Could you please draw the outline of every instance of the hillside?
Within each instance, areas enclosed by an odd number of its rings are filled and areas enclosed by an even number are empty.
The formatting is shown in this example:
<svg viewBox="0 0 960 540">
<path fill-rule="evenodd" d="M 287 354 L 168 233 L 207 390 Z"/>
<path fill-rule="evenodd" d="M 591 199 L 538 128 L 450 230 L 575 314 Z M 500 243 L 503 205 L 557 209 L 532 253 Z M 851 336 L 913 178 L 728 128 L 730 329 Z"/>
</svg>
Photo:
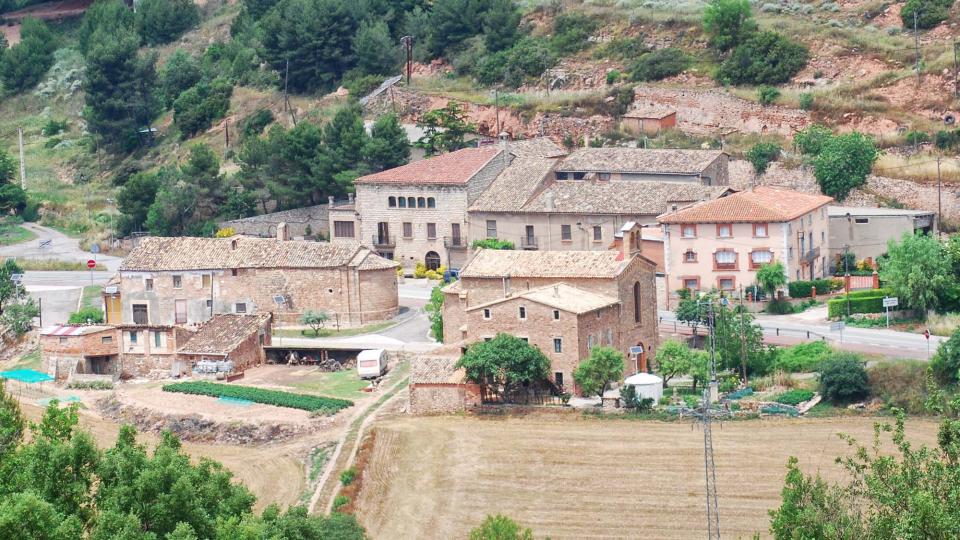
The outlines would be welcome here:
<svg viewBox="0 0 960 540">
<path fill-rule="evenodd" d="M 425 112 L 445 106 L 452 100 L 465 104 L 466 121 L 474 123 L 479 134 L 494 136 L 498 128 L 516 137 L 547 135 L 564 144 L 635 144 L 618 129 L 618 117 L 626 108 L 655 105 L 677 110 L 679 130 L 637 143 L 657 147 L 722 147 L 738 158 L 757 141 L 778 142 L 786 153 L 759 181 L 817 190 L 812 174 L 792 148 L 791 134 L 815 122 L 842 132 L 859 131 L 872 136 L 884 153 L 874 166 L 875 177 L 849 197 L 850 204 L 883 204 L 936 209 L 936 147 L 915 137 L 907 144 L 909 132 L 921 132 L 932 139 L 937 131 L 957 129 L 943 123 L 948 116 L 957 117 L 953 41 L 959 35 L 960 6 L 954 4 L 946 21 L 918 32 L 920 77 L 913 71 L 917 61 L 913 32 L 901 28 L 901 1 L 777 1 L 752 4 L 759 30 L 772 30 L 807 47 L 810 56 L 805 66 L 778 87 L 780 94 L 772 104 L 760 105 L 756 86 L 720 84 L 713 75 L 723 66 L 701 24 L 705 1 L 568 1 L 524 0 L 519 5 L 519 33 L 527 35 L 504 58 L 523 43 L 556 57 L 519 77 L 497 73 L 505 79 L 480 85 L 491 65 L 473 37 L 436 59 L 416 46 L 412 85 L 401 83 L 371 102 L 362 114 L 368 120 L 396 112 L 404 123 L 417 123 Z M 290 92 L 291 112 L 285 111 L 280 73 L 256 55 L 250 70 L 234 77 L 228 61 L 210 64 L 211 50 L 237 42 L 237 50 L 259 51 L 264 37 L 236 22 L 249 4 L 269 5 L 275 2 L 199 1 L 199 23 L 169 43 L 141 46 L 140 57 L 155 55 L 158 74 L 178 49 L 201 61 L 212 77 L 231 77 L 228 109 L 192 136 L 182 137 L 172 110 L 159 111 L 150 124 L 156 131 L 154 142 L 126 151 L 101 147 L 83 117 L 85 56 L 80 52 L 81 19 L 50 23 L 59 38 L 51 67 L 36 86 L 26 92 L 7 92 L 0 104 L 0 148 L 16 157 L 16 126 L 24 127 L 28 198 L 40 205 L 40 221 L 96 241 L 108 237 L 123 217 L 115 202 L 121 185 L 134 173 L 183 164 L 194 144 L 207 143 L 219 160 L 221 190 L 243 184 L 241 126 L 258 111 L 270 110 L 274 122 L 288 129 L 300 120 L 325 125 L 349 100 L 338 80 Z M 630 81 L 637 58 L 676 47 L 689 59 L 677 74 L 650 81 Z M 940 172 L 946 183 L 942 202 L 948 225 L 960 222 L 960 171 L 954 150 L 946 150 Z M 732 168 L 734 183 L 742 187 L 755 179 L 747 163 L 736 161 Z M 66 131 L 51 137 L 42 133 L 49 120 L 67 120 Z M 384 76 L 371 76 L 347 85 L 364 93 Z M 582 42 L 561 46 L 561 37 L 578 35 L 582 31 Z M 396 62 L 400 51 L 386 54 L 388 62 Z M 560 21 L 571 21 L 563 34 L 558 30 Z M 8 40 L 19 33 L 4 26 Z M 397 23 L 390 32 L 410 29 Z"/>
</svg>

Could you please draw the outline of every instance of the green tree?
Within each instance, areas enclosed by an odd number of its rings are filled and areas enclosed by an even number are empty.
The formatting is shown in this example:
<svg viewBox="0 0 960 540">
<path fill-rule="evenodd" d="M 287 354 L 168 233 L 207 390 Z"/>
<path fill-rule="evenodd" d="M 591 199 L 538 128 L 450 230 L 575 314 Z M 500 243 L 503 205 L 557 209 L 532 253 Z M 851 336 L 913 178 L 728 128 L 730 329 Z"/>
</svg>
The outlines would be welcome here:
<svg viewBox="0 0 960 540">
<path fill-rule="evenodd" d="M 320 330 L 324 328 L 326 323 L 330 320 L 330 315 L 323 311 L 308 310 L 301 315 L 301 324 L 307 325 L 314 331 L 315 337 L 318 337 Z"/>
<path fill-rule="evenodd" d="M 900 300 L 901 304 L 908 308 L 917 310 L 922 313 L 943 307 L 950 296 L 956 293 L 958 286 L 958 277 L 953 271 L 952 261 L 943 243 L 930 235 L 905 233 L 900 242 L 892 240 L 888 242 L 887 257 L 880 262 L 880 277 Z"/>
<path fill-rule="evenodd" d="M 233 89 L 231 84 L 226 79 L 217 79 L 209 83 L 201 82 L 180 94 L 173 103 L 174 115 L 174 120 L 181 133 L 181 138 L 186 139 L 201 131 L 208 129 L 214 121 L 221 119 L 226 115 L 230 105 L 230 99 Z"/>
<path fill-rule="evenodd" d="M 485 249 L 508 250 L 516 249 L 514 243 L 506 240 L 502 240 L 494 238 L 486 238 L 472 241 L 471 247 L 475 249 L 480 248 Z"/>
<path fill-rule="evenodd" d="M 644 54 L 634 63 L 629 68 L 628 72 L 631 81 L 657 81 L 680 73 L 689 67 L 691 63 L 691 57 L 678 48 L 664 48 Z"/>
<path fill-rule="evenodd" d="M 601 397 L 610 384 L 622 379 L 624 368 L 624 358 L 622 353 L 611 347 L 594 347 L 590 352 L 590 356 L 576 367 L 573 374 L 574 380 L 585 395 L 597 395 Z"/>
<path fill-rule="evenodd" d="M 671 339 L 662 343 L 658 349 L 655 356 L 655 360 L 657 364 L 657 372 L 663 379 L 664 389 L 668 386 L 669 381 L 673 378 L 677 376 L 689 374 L 692 368 L 693 364 L 694 353 L 690 349 L 687 344 L 677 340 Z"/>
<path fill-rule="evenodd" d="M 954 0 L 909 0 L 901 7 L 900 16 L 904 28 L 913 29 L 915 22 L 918 29 L 930 29 L 935 27 L 949 18 L 950 10 L 954 3 Z"/>
<path fill-rule="evenodd" d="M 723 62 L 717 72 L 717 80 L 732 84 L 772 85 L 786 83 L 805 66 L 809 58 L 809 51 L 804 45 L 792 41 L 777 32 L 758 32 L 734 49 L 733 53 Z"/>
<path fill-rule="evenodd" d="M 678 290 L 679 301 L 675 310 L 675 316 L 678 321 L 685 322 L 692 328 L 694 337 L 697 335 L 698 325 L 706 323 L 706 319 L 705 310 L 701 307 L 699 302 L 691 290 L 687 289 Z"/>
<path fill-rule="evenodd" d="M 512 335 L 501 333 L 491 340 L 472 344 L 456 364 L 456 368 L 465 368 L 467 379 L 478 384 L 491 384 L 502 387 L 506 394 L 525 383 L 538 383 L 547 379 L 551 362 L 540 349 Z"/>
<path fill-rule="evenodd" d="M 177 236 L 188 235 L 193 227 L 193 217 L 196 209 L 197 201 L 196 187 L 182 179 L 178 176 L 167 178 L 163 185 L 159 188 L 155 199 L 148 210 L 145 225 L 145 229 L 156 235 L 165 236 Z"/>
<path fill-rule="evenodd" d="M 125 4 L 124 0 L 97 0 L 87 9 L 77 32 L 77 38 L 80 46 L 80 50 L 83 54 L 87 53 L 91 45 L 93 34 L 102 27 L 125 32 L 136 32 L 135 13 Z"/>
<path fill-rule="evenodd" d="M 756 273 L 756 280 L 761 289 L 765 291 L 769 296 L 771 300 L 775 299 L 777 289 L 786 285 L 786 276 L 783 264 L 779 261 L 775 263 L 762 264 Z"/>
<path fill-rule="evenodd" d="M 753 18 L 749 0 L 712 0 L 704 9 L 703 26 L 705 32 L 709 37 L 710 46 L 718 51 L 723 52 L 733 49 L 745 41 L 757 31 L 757 25 Z"/>
<path fill-rule="evenodd" d="M 775 143 L 757 143 L 746 154 L 747 159 L 752 165 L 757 176 L 763 175 L 767 170 L 770 163 L 778 158 L 781 152 L 781 147 Z"/>
<path fill-rule="evenodd" d="M 345 72 L 355 64 L 352 41 L 357 29 L 357 22 L 351 14 L 344 0 L 280 0 L 274 8 L 268 11 L 260 21 L 264 59 L 279 73 L 282 85 L 286 79 L 286 67 L 289 60 L 289 89 L 294 92 L 308 92 L 333 89 Z"/>
<path fill-rule="evenodd" d="M 764 348 L 762 328 L 754 323 L 755 317 L 744 308 L 737 306 L 733 308 L 718 305 L 715 300 L 714 307 L 714 316 L 715 320 L 714 337 L 716 344 L 716 350 L 723 367 L 727 369 L 738 370 L 742 379 L 746 380 L 747 373 L 752 368 L 764 364 L 768 351 Z"/>
<path fill-rule="evenodd" d="M 878 152 L 872 138 L 858 132 L 853 132 L 832 137 L 826 140 L 821 147 L 819 154 L 814 159 L 814 175 L 823 193 L 840 201 L 844 200 L 854 188 L 864 185 L 878 156 Z"/>
<path fill-rule="evenodd" d="M 411 145 L 397 115 L 393 114 L 386 114 L 377 118 L 371 129 L 370 138 L 364 150 L 365 160 L 373 172 L 397 167 L 408 163 L 411 155 Z"/>
<path fill-rule="evenodd" d="M 585 14 L 577 12 L 562 12 L 554 19 L 553 34 L 550 43 L 551 48 L 559 55 L 566 56 L 580 51 L 588 46 L 590 36 L 600 27 L 597 21 Z"/>
<path fill-rule="evenodd" d="M 484 0 L 435 0 L 429 15 L 430 31 L 427 41 L 427 46 L 433 57 L 447 56 L 451 50 L 457 49 L 469 38 L 481 33 L 484 11 Z"/>
<path fill-rule="evenodd" d="M 513 0 L 491 0 L 484 16 L 482 25 L 485 45 L 488 52 L 495 52 L 508 49 L 516 43 L 520 36 L 519 25 L 522 17 Z"/>
<path fill-rule="evenodd" d="M 762 105 L 767 106 L 772 104 L 780 97 L 781 93 L 777 88 L 764 85 L 757 89 L 758 102 Z"/>
<path fill-rule="evenodd" d="M 101 26 L 91 35 L 86 56 L 87 69 L 84 84 L 86 103 L 84 116 L 91 131 L 101 137 L 109 148 L 124 151 L 132 150 L 138 143 L 138 129 L 148 125 L 160 108 L 159 100 L 155 98 L 154 91 L 156 77 L 153 57 L 142 58 L 138 57 L 139 39 L 133 32 L 122 27 Z"/>
<path fill-rule="evenodd" d="M 417 125 L 424 130 L 424 136 L 415 143 L 416 146 L 425 150 L 427 155 L 431 156 L 459 149 L 465 146 L 464 138 L 466 134 L 476 133 L 476 126 L 468 122 L 465 110 L 461 104 L 455 101 L 451 101 L 443 108 L 431 110 L 423 114 Z"/>
<path fill-rule="evenodd" d="M 185 32 L 199 23 L 200 19 L 199 9 L 193 0 L 142 0 L 137 4 L 136 15 L 136 26 L 143 42 L 149 45 L 155 45 L 168 43 L 177 39 Z"/>
<path fill-rule="evenodd" d="M 356 68 L 365 74 L 378 75 L 389 75 L 395 73 L 400 60 L 398 53 L 398 48 L 390 34 L 387 24 L 382 21 L 361 23 L 352 41 L 352 51 L 356 58 Z"/>
<path fill-rule="evenodd" d="M 159 85 L 167 107 L 171 107 L 176 99 L 184 92 L 200 82 L 203 75 L 199 63 L 188 52 L 178 48 L 169 58 L 160 72 L 159 79 Z"/>
<path fill-rule="evenodd" d="M 353 181 L 356 177 L 366 174 L 369 170 L 364 160 L 364 155 L 369 146 L 370 139 L 363 125 L 362 112 L 358 103 L 354 102 L 349 105 L 339 109 L 329 123 L 324 126 L 322 141 L 324 146 L 319 167 L 329 167 L 329 172 L 337 186 L 340 193 L 348 192 L 353 190 Z"/>
<path fill-rule="evenodd" d="M 835 353 L 821 363 L 819 378 L 820 392 L 826 400 L 839 404 L 844 404 L 863 399 L 869 394 L 869 383 L 863 360 L 860 356 L 853 353 Z"/>
<path fill-rule="evenodd" d="M 936 353 L 931 360 L 931 371 L 938 382 L 943 385 L 955 385 L 960 379 L 960 329 L 956 329 L 948 340 L 941 342 L 937 349 Z"/>
<path fill-rule="evenodd" d="M 443 324 L 443 313 L 444 295 L 442 291 L 442 287 L 438 286 L 432 289 L 430 299 L 428 303 L 424 308 L 427 313 L 430 320 L 431 334 L 435 340 L 442 343 L 444 339 Z"/>
<path fill-rule="evenodd" d="M 27 198 L 26 193 L 19 185 L 12 183 L 0 183 L 0 213 L 4 214 L 15 213 L 19 213 L 23 211 L 27 204 Z"/>
<path fill-rule="evenodd" d="M 0 382 L 0 462 L 5 462 L 17 446 L 22 442 L 26 427 L 26 422 L 22 415 L 18 399 L 6 391 L 6 379 Z"/>
<path fill-rule="evenodd" d="M 693 384 L 692 387 L 694 392 L 708 382 L 710 378 L 710 357 L 708 352 L 696 350 L 698 351 L 693 351 L 693 355 L 689 375 L 691 376 Z"/>
<path fill-rule="evenodd" d="M 25 292 L 23 287 L 13 281 L 13 274 L 23 274 L 23 270 L 16 262 L 13 258 L 7 258 L 0 266 L 0 315 L 9 304 L 14 303 L 25 297 Z"/>
<path fill-rule="evenodd" d="M 86 306 L 77 311 L 70 314 L 68 318 L 68 324 L 99 324 L 104 322 L 104 315 L 101 308 L 90 306 Z"/>
<path fill-rule="evenodd" d="M 528 528 L 525 529 L 508 517 L 498 514 L 495 516 L 488 515 L 482 523 L 477 527 L 471 530 L 469 537 L 470 540 L 533 540 L 533 535 L 532 530 Z"/>
<path fill-rule="evenodd" d="M 53 53 L 57 47 L 57 39 L 45 23 L 37 19 L 31 18 L 25 18 L 21 26 L 21 41 L 9 49 L 0 49 L 0 82 L 7 93 L 21 93 L 34 87 L 43 77 L 53 63 Z"/>
<path fill-rule="evenodd" d="M 157 173 L 138 173 L 133 175 L 118 192 L 117 199 L 117 207 L 122 216 L 118 224 L 118 231 L 122 234 L 127 234 L 141 229 L 146 222 L 149 209 L 154 202 L 158 191 L 162 183 L 161 176 L 168 174 L 165 170 Z"/>
<path fill-rule="evenodd" d="M 819 124 L 812 124 L 806 128 L 797 132 L 794 136 L 794 143 L 797 148 L 802 154 L 816 156 L 820 153 L 825 143 L 833 137 L 832 131 L 828 128 Z"/>
</svg>

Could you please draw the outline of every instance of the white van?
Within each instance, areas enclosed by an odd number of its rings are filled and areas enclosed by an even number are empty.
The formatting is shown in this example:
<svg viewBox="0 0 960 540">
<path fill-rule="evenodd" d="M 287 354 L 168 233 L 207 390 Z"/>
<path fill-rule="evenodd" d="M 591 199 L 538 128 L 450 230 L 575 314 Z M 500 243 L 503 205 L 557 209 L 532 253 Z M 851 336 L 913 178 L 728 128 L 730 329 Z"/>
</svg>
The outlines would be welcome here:
<svg viewBox="0 0 960 540">
<path fill-rule="evenodd" d="M 357 357 L 357 369 L 359 377 L 365 379 L 376 378 L 384 374 L 387 369 L 387 356 L 385 350 L 381 349 L 370 349 L 361 351 Z"/>
</svg>

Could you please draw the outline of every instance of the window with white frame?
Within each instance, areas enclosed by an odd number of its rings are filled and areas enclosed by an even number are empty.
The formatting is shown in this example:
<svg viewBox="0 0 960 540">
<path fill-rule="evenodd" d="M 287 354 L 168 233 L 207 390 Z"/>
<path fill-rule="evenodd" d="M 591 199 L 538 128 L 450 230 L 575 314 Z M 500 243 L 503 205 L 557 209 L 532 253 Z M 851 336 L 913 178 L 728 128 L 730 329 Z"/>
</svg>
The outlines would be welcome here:
<svg viewBox="0 0 960 540">
<path fill-rule="evenodd" d="M 737 260 L 736 252 L 731 250 L 720 250 L 715 253 L 715 261 L 717 267 L 732 267 L 736 266 Z"/>
<path fill-rule="evenodd" d="M 689 263 L 696 263 L 697 261 L 697 255 L 695 251 L 691 250 L 687 250 L 684 254 L 684 262 Z"/>
<path fill-rule="evenodd" d="M 751 262 L 754 266 L 758 266 L 771 263 L 773 259 L 773 253 L 767 249 L 762 251 L 755 251 L 751 252 Z"/>
<path fill-rule="evenodd" d="M 690 224 L 686 224 L 681 226 L 681 236 L 684 238 L 695 238 L 697 235 L 697 230 L 696 225 Z"/>
<path fill-rule="evenodd" d="M 732 238 L 732 224 L 717 224 L 717 236 L 721 238 Z"/>
</svg>

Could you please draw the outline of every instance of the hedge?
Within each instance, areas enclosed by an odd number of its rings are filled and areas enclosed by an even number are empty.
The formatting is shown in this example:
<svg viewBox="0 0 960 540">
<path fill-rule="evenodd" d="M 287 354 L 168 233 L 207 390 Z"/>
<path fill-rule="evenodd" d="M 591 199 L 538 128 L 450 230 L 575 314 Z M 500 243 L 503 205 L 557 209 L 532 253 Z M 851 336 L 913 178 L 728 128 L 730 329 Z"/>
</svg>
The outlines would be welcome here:
<svg viewBox="0 0 960 540">
<path fill-rule="evenodd" d="M 810 281 L 793 281 L 788 284 L 788 290 L 790 298 L 804 298 L 812 296 L 812 289 L 815 285 L 818 294 L 825 294 L 843 287 L 842 282 L 838 288 L 832 279 L 817 279 Z"/>
<path fill-rule="evenodd" d="M 222 384 L 202 381 L 190 381 L 169 384 L 162 387 L 162 391 L 218 397 L 225 397 L 248 400 L 253 402 L 282 407 L 313 411 L 321 410 L 328 414 L 334 414 L 340 410 L 352 406 L 353 402 L 347 400 L 301 394 L 243 386 Z"/>
<path fill-rule="evenodd" d="M 889 289 L 875 289 L 876 290 L 850 292 L 849 296 L 850 300 L 849 302 L 850 314 L 859 313 L 880 313 L 885 312 L 882 303 L 883 298 L 890 295 Z M 828 317 L 832 318 L 847 315 L 847 294 L 828 301 Z"/>
</svg>

